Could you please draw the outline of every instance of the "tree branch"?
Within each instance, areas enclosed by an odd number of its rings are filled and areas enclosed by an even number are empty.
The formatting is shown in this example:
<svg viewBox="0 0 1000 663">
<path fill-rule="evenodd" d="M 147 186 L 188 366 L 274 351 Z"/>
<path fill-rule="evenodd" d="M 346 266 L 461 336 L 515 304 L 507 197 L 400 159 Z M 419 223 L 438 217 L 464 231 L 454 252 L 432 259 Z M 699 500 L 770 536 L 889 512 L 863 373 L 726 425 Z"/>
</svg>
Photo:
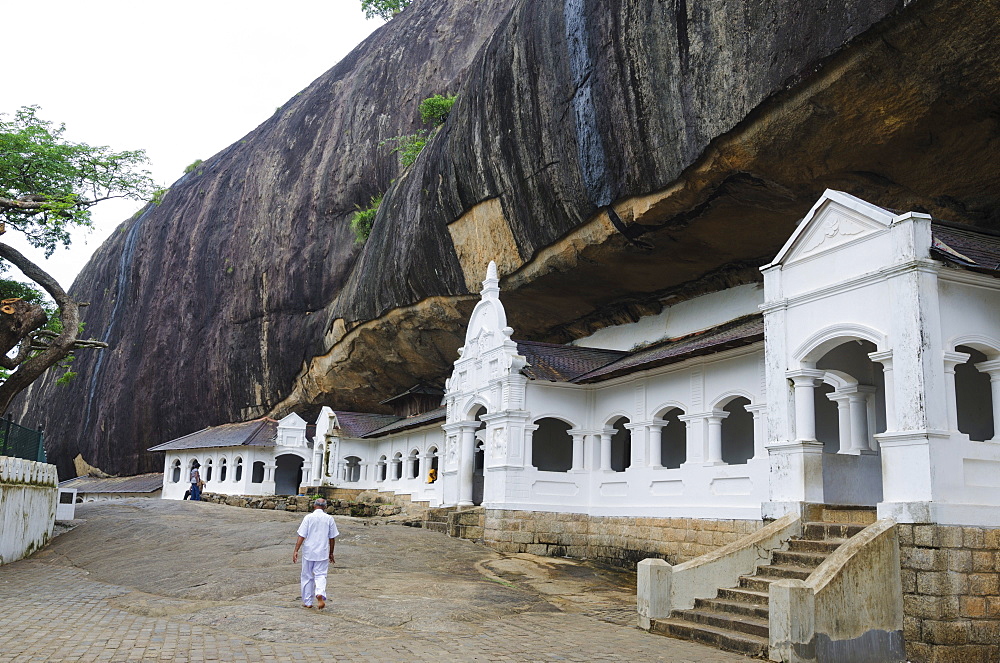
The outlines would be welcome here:
<svg viewBox="0 0 1000 663">
<path fill-rule="evenodd" d="M 0 414 L 5 412 L 16 395 L 25 389 L 48 369 L 69 355 L 73 350 L 78 340 L 79 326 L 79 306 L 63 289 L 56 280 L 14 248 L 0 242 L 0 257 L 12 263 L 26 276 L 46 290 L 59 308 L 62 330 L 40 353 L 21 363 L 0 387 Z"/>
</svg>

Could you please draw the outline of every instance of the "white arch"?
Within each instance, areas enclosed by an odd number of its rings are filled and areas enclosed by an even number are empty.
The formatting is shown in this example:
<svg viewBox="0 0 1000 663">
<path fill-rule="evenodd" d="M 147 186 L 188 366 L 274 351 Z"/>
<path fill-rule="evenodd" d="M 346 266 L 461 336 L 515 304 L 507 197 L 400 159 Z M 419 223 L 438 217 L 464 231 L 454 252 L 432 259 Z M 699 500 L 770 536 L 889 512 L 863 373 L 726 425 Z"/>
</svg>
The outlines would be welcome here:
<svg viewBox="0 0 1000 663">
<path fill-rule="evenodd" d="M 854 377 L 842 371 L 836 370 L 826 370 L 822 379 L 824 383 L 834 387 L 835 391 L 850 387 L 855 387 L 860 383 Z"/>
<path fill-rule="evenodd" d="M 603 425 L 605 427 L 609 427 L 613 426 L 615 422 L 620 419 L 625 418 L 630 424 L 632 420 L 631 416 L 621 411 L 617 411 L 605 417 Z"/>
<path fill-rule="evenodd" d="M 985 354 L 988 360 L 1000 358 L 1000 341 L 986 335 L 974 334 L 967 334 L 952 338 L 945 347 L 949 350 L 953 350 L 958 346 L 966 346 L 977 350 Z"/>
<path fill-rule="evenodd" d="M 651 411 L 653 419 L 662 419 L 662 415 L 675 409 L 679 409 L 684 413 L 688 413 L 688 407 L 682 403 L 675 401 L 667 401 L 660 404 Z"/>
<path fill-rule="evenodd" d="M 845 342 L 853 340 L 865 340 L 875 344 L 878 352 L 889 350 L 887 336 L 881 332 L 862 325 L 851 323 L 844 323 L 825 328 L 813 334 L 792 353 L 792 358 L 796 369 L 798 364 L 813 364 L 829 351 Z"/>
<path fill-rule="evenodd" d="M 532 422 L 533 424 L 537 424 L 541 419 L 554 419 L 566 424 L 572 429 L 578 428 L 577 424 L 576 424 L 566 417 L 560 414 L 550 413 L 546 413 L 533 417 Z"/>
<path fill-rule="evenodd" d="M 712 410 L 720 410 L 733 400 L 742 397 L 747 399 L 751 405 L 755 403 L 755 398 L 751 393 L 744 390 L 730 390 L 717 397 L 710 408 Z"/>
<path fill-rule="evenodd" d="M 468 399 L 461 411 L 463 414 L 463 420 L 470 421 L 474 419 L 474 411 L 480 407 L 485 409 L 488 414 L 490 411 L 490 405 L 486 398 L 478 394 L 477 394 Z"/>
<path fill-rule="evenodd" d="M 309 456 L 311 456 L 311 450 L 306 449 L 303 451 L 301 451 L 297 448 L 291 448 L 285 447 L 282 453 L 275 457 L 275 461 L 279 456 L 287 456 L 292 455 L 296 456 L 300 458 L 304 461 L 308 461 L 310 460 Z"/>
</svg>

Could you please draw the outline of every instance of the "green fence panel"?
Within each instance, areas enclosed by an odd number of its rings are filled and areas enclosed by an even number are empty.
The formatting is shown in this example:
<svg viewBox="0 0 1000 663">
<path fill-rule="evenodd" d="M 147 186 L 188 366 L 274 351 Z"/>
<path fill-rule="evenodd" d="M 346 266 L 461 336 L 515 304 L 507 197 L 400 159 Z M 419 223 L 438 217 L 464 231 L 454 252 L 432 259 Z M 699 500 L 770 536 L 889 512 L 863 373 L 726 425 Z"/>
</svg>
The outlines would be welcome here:
<svg viewBox="0 0 1000 663">
<path fill-rule="evenodd" d="M 42 432 L 27 428 L 14 423 L 7 419 L 1 419 L 0 424 L 0 456 L 7 456 L 42 462 L 47 462 L 43 442 L 43 436 Z"/>
</svg>

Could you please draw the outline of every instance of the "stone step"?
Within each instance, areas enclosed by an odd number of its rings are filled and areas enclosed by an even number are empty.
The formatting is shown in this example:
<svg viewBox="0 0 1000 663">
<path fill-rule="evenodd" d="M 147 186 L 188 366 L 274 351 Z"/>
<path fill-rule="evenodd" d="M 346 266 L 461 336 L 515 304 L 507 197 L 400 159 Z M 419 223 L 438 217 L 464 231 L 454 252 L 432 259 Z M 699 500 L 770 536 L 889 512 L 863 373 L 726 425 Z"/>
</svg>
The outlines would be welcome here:
<svg viewBox="0 0 1000 663">
<path fill-rule="evenodd" d="M 799 566 L 787 566 L 774 564 L 758 567 L 756 574 L 753 577 L 760 579 L 768 578 L 772 579 L 794 579 L 805 580 L 812 573 L 812 569 Z"/>
<path fill-rule="evenodd" d="M 740 587 L 735 588 L 721 588 L 718 592 L 718 600 L 724 600 L 734 602 L 739 602 L 752 605 L 760 605 L 767 606 L 769 599 L 767 588 L 762 591 Z M 765 581 L 764 586 L 770 586 Z"/>
<path fill-rule="evenodd" d="M 860 524 L 854 524 L 834 523 L 822 521 L 806 522 L 803 529 L 803 538 L 815 540 L 824 540 L 847 539 L 861 532 L 867 526 Z"/>
<path fill-rule="evenodd" d="M 836 550 L 844 541 L 839 539 L 823 540 L 797 539 L 791 539 L 789 542 L 789 552 L 800 552 L 819 553 L 828 555 Z"/>
<path fill-rule="evenodd" d="M 740 615 L 760 619 L 767 621 L 769 616 L 769 609 L 767 604 L 753 603 L 748 601 L 738 600 L 730 600 L 723 598 L 715 599 L 695 599 L 695 610 L 712 611 L 736 615 Z"/>
<path fill-rule="evenodd" d="M 768 623 L 767 619 L 729 613 L 725 613 L 708 610 L 683 610 L 674 612 L 670 617 L 743 634 L 748 634 L 768 638 Z"/>
<path fill-rule="evenodd" d="M 858 524 L 866 526 L 874 523 L 877 519 L 876 509 L 872 507 L 860 506 L 825 505 L 821 510 L 820 521 L 848 524 Z"/>
<path fill-rule="evenodd" d="M 767 638 L 746 633 L 740 633 L 679 619 L 652 620 L 651 632 L 699 642 L 727 650 L 758 658 L 766 658 L 768 653 L 768 646 L 769 642 Z"/>
<path fill-rule="evenodd" d="M 430 531 L 448 534 L 448 526 L 447 522 L 424 521 L 423 526 L 424 528 Z"/>
<path fill-rule="evenodd" d="M 775 551 L 772 556 L 772 564 L 782 566 L 793 566 L 814 569 L 822 563 L 828 557 L 828 553 L 793 551 Z"/>
<path fill-rule="evenodd" d="M 780 578 L 774 577 L 748 576 L 741 576 L 737 588 L 733 589 L 747 590 L 754 592 L 758 592 L 767 595 L 769 592 L 770 583 Z"/>
</svg>

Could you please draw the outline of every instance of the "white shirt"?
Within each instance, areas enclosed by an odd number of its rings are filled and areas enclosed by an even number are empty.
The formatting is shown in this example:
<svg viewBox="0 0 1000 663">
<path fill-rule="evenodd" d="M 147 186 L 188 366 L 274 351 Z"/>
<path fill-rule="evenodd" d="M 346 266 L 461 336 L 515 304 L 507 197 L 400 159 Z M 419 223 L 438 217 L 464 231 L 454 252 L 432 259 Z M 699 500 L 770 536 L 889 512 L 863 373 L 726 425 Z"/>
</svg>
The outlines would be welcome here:
<svg viewBox="0 0 1000 663">
<path fill-rule="evenodd" d="M 306 515 L 296 533 L 305 539 L 301 547 L 302 559 L 309 561 L 318 561 L 327 560 L 330 554 L 329 543 L 330 539 L 336 538 L 339 534 L 334 518 L 320 509 L 314 509 L 310 514 Z"/>
</svg>

